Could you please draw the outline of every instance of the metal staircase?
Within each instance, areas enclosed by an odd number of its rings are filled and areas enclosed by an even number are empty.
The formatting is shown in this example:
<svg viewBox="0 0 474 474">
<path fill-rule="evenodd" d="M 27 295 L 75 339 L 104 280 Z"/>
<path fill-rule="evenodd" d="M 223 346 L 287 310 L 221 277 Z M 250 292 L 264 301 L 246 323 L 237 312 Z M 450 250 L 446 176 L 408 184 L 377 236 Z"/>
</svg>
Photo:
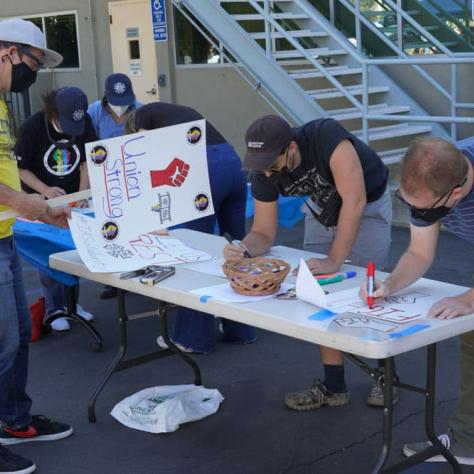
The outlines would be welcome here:
<svg viewBox="0 0 474 474">
<path fill-rule="evenodd" d="M 207 31 L 220 41 L 219 47 L 226 57 L 255 89 L 264 96 L 275 109 L 295 124 L 301 124 L 319 117 L 332 117 L 342 122 L 346 127 L 373 147 L 387 164 L 396 163 L 403 154 L 409 141 L 415 136 L 432 132 L 441 137 L 448 137 L 446 129 L 436 122 L 378 66 L 370 65 L 362 51 L 360 24 L 366 27 L 395 55 L 407 57 L 406 53 L 396 45 L 356 10 L 352 10 L 359 20 L 356 46 L 307 0 L 238 0 L 172 0 L 176 7 L 205 35 Z M 412 68 L 420 78 L 429 82 L 439 90 L 445 92 L 443 88 L 420 67 L 413 63 Z M 351 11 L 353 0 L 338 0 L 337 4 L 345 2 L 345 8 Z M 406 13 L 402 12 L 403 19 L 413 26 Z M 429 41 L 439 42 L 428 33 Z M 389 6 L 393 7 L 391 0 L 385 0 Z"/>
</svg>

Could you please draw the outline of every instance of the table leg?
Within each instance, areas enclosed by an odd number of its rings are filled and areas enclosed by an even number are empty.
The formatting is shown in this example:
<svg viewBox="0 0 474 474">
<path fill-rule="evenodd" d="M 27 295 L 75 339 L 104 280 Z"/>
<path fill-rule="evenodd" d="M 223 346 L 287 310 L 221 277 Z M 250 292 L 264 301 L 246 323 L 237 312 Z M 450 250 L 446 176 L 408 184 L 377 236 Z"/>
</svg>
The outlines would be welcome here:
<svg viewBox="0 0 474 474">
<path fill-rule="evenodd" d="M 372 472 L 374 474 L 380 473 L 388 459 L 391 450 L 392 430 L 393 402 L 393 374 L 394 370 L 393 357 L 389 357 L 384 360 L 384 401 L 383 424 L 383 446 L 378 460 Z"/>
<path fill-rule="evenodd" d="M 163 338 L 169 349 L 170 349 L 192 368 L 194 372 L 194 384 L 198 386 L 202 385 L 201 374 L 199 367 L 194 360 L 185 353 L 180 350 L 171 340 L 168 333 L 168 322 L 167 318 L 168 308 L 166 304 L 164 304 L 159 306 L 158 310 L 158 314 L 160 321 L 161 330 L 161 334 Z"/>
<path fill-rule="evenodd" d="M 433 445 L 423 451 L 409 457 L 404 460 L 381 471 L 385 474 L 393 474 L 401 472 L 407 468 L 423 462 L 433 456 L 440 454 L 445 457 L 452 469 L 453 473 L 457 474 L 462 472 L 458 462 L 445 446 L 440 442 L 435 433 L 434 426 L 435 398 L 436 364 L 436 344 L 430 344 L 427 349 L 427 359 L 426 388 L 423 394 L 425 397 L 425 431 L 428 438 Z M 400 388 L 414 389 L 408 385 L 400 384 Z M 382 468 L 384 464 L 379 462 L 376 467 Z M 387 391 L 384 396 L 387 397 Z M 380 472 L 376 470 L 373 472 Z"/>
<path fill-rule="evenodd" d="M 127 321 L 127 317 L 125 309 L 125 292 L 118 288 L 118 317 L 119 323 L 120 345 L 118 352 L 97 386 L 88 402 L 88 418 L 91 423 L 96 422 L 95 407 L 96 400 L 113 373 L 117 370 L 127 351 L 127 329 L 126 325 Z"/>
</svg>

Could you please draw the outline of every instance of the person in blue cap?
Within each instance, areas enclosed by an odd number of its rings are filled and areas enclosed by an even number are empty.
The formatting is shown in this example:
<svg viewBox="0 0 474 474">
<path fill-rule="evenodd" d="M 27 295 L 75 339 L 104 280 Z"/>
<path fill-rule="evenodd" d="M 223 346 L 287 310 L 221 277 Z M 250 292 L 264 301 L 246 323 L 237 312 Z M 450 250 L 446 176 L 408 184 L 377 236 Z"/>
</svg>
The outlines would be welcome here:
<svg viewBox="0 0 474 474">
<path fill-rule="evenodd" d="M 4 446 L 26 442 L 58 440 L 70 436 L 74 429 L 67 424 L 53 421 L 41 415 L 31 415 L 32 401 L 26 392 L 28 373 L 28 352 L 31 339 L 31 320 L 23 281 L 21 265 L 12 230 L 14 218 L 0 219 L 0 300 L 1 304 L 0 319 L 0 474 L 29 474 L 35 471 L 36 465 L 30 460 L 13 453 Z M 45 38 L 41 30 L 31 22 L 19 19 L 0 20 L 0 211 L 14 210 L 22 216 L 66 227 L 70 210 L 66 206 L 50 207 L 42 195 L 21 193 L 17 164 L 13 151 L 14 140 L 9 112 L 3 97 L 6 92 L 24 92 L 35 82 L 38 70 L 44 67 L 55 67 L 61 63 L 62 55 L 46 48 Z"/>
<path fill-rule="evenodd" d="M 87 113 L 88 100 L 83 91 L 76 87 L 66 87 L 46 93 L 43 98 L 44 108 L 29 118 L 20 128 L 19 137 L 14 150 L 18 160 L 19 170 L 23 188 L 27 193 L 39 193 L 47 199 L 53 198 L 90 188 L 89 184 L 84 145 L 97 139 L 93 124 Z M 64 285 L 40 270 L 39 275 L 45 299 L 45 323 L 54 316 L 50 325 L 54 330 L 65 331 L 70 329 L 70 325 L 66 317 L 66 298 Z M 77 314 L 87 320 L 92 320 L 93 316 L 77 304 Z M 87 206 L 87 202 L 80 202 L 81 206 Z M 74 295 L 78 296 L 78 290 L 76 286 Z"/>
<path fill-rule="evenodd" d="M 100 139 L 107 139 L 123 135 L 125 124 L 130 114 L 143 104 L 136 100 L 131 81 L 128 76 L 122 73 L 113 73 L 106 78 L 105 85 L 105 93 L 101 100 L 98 100 L 89 105 L 88 112 L 92 119 L 97 134 Z M 100 295 L 103 299 L 116 297 L 117 293 L 117 289 L 109 285 L 105 285 Z"/>
</svg>

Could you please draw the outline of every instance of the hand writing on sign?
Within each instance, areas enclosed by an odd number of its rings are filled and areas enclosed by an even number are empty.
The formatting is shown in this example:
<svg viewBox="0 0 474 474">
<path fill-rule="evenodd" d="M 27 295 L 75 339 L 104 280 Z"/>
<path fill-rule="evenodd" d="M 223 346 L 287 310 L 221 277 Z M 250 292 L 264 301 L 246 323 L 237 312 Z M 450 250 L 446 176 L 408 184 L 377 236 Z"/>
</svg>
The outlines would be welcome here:
<svg viewBox="0 0 474 474">
<path fill-rule="evenodd" d="M 174 158 L 172 162 L 163 170 L 157 171 L 150 171 L 151 183 L 153 188 L 160 186 L 166 185 L 174 187 L 180 187 L 184 182 L 188 174 L 190 166 L 183 161 L 178 158 Z"/>
</svg>

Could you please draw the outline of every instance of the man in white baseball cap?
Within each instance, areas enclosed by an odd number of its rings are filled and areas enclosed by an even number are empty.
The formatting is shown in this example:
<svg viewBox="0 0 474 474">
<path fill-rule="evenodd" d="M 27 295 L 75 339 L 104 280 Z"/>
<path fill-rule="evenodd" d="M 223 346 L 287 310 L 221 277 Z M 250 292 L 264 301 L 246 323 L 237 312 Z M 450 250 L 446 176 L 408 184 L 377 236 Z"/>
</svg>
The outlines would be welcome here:
<svg viewBox="0 0 474 474">
<path fill-rule="evenodd" d="M 3 446 L 31 441 L 46 441 L 64 438 L 72 434 L 72 427 L 66 424 L 54 422 L 43 416 L 30 414 L 31 400 L 26 393 L 26 386 L 28 370 L 28 346 L 31 339 L 31 320 L 22 279 L 20 260 L 14 242 L 12 230 L 13 219 L 2 219 L 0 223 L 0 301 L 2 307 L 0 313 L 0 474 L 29 474 L 37 468 L 31 461 L 9 451 Z M 1 95 L 6 92 L 23 92 L 35 81 L 37 72 L 41 67 L 58 65 L 62 60 L 61 55 L 45 48 L 45 39 L 40 29 L 30 22 L 18 19 L 0 21 L 0 212 L 12 210 L 23 216 L 66 227 L 70 212 L 67 207 L 50 207 L 40 194 L 28 194 L 21 192 L 17 163 L 13 153 L 14 138 L 9 126 L 10 122 L 9 111 Z"/>
</svg>

